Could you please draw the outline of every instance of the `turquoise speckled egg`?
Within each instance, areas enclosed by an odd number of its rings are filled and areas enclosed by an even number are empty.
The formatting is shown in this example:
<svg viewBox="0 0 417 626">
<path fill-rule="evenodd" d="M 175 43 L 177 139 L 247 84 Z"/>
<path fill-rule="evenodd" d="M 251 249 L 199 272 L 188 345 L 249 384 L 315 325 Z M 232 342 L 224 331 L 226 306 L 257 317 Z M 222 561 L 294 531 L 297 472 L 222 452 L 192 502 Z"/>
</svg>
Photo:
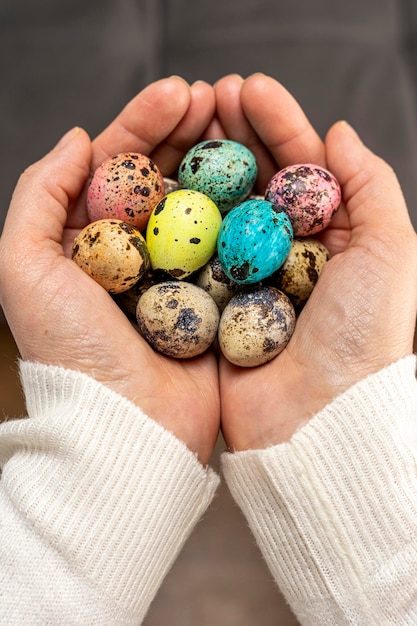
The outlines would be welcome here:
<svg viewBox="0 0 417 626">
<path fill-rule="evenodd" d="M 257 165 L 255 157 L 249 149 L 240 143 L 231 140 L 219 139 L 200 142 L 190 149 L 181 162 L 178 172 L 178 181 L 182 187 L 199 191 L 207 195 L 216 203 L 222 214 L 227 212 L 248 197 L 257 177 Z"/>
<path fill-rule="evenodd" d="M 284 262 L 291 248 L 293 237 L 291 222 L 285 212 L 266 200 L 251 199 L 243 202 L 232 210 L 225 216 L 219 233 L 217 246 L 219 259 L 225 273 L 230 279 L 240 284 L 252 284 L 260 281 L 273 274 Z"/>
<path fill-rule="evenodd" d="M 222 219 L 221 213 L 215 203 L 206 195 L 197 191 L 181 189 L 167 194 L 154 209 L 149 220 L 146 233 L 146 241 L 150 258 L 152 269 L 162 271 L 177 279 L 185 278 L 206 264 L 216 250 L 216 242 Z"/>
</svg>

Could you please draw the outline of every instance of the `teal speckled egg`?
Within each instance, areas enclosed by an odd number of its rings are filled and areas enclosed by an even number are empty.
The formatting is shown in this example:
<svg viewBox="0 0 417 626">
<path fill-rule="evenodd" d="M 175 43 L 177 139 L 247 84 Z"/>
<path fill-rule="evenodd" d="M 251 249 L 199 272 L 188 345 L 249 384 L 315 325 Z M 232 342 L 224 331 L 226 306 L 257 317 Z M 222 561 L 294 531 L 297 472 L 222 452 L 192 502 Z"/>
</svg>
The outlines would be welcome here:
<svg viewBox="0 0 417 626">
<path fill-rule="evenodd" d="M 202 192 L 211 198 L 218 207 L 222 214 L 224 214 L 248 197 L 256 180 L 258 170 L 255 155 L 245 146 L 232 140 L 220 139 L 200 142 L 190 149 L 181 162 L 178 172 L 178 180 L 182 188 L 192 189 Z"/>
<path fill-rule="evenodd" d="M 266 278 L 278 270 L 285 260 L 291 248 L 293 237 L 293 232 L 290 220 L 284 211 L 266 200 L 251 199 L 243 202 L 228 213 L 224 218 L 218 237 L 217 247 L 219 259 L 225 273 L 230 279 L 240 284 L 253 284 Z"/>
</svg>

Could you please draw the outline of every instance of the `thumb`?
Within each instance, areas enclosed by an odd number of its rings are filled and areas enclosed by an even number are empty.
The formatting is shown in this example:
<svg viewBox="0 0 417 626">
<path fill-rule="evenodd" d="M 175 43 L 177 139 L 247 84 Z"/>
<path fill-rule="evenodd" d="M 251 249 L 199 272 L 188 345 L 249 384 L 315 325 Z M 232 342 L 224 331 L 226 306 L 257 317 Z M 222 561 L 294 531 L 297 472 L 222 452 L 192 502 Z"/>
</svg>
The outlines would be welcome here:
<svg viewBox="0 0 417 626">
<path fill-rule="evenodd" d="M 405 344 L 407 352 L 412 344 L 415 326 L 417 306 L 417 239 L 397 177 L 390 166 L 365 146 L 356 133 L 346 122 L 338 122 L 330 129 L 326 138 L 326 144 L 329 168 L 341 183 L 351 234 L 346 254 L 341 255 L 339 264 L 333 265 L 337 269 L 348 268 L 351 277 L 350 284 L 355 290 L 351 295 L 351 301 L 357 303 L 364 294 L 368 302 L 368 312 L 376 309 L 380 320 L 384 322 L 385 342 L 389 343 L 389 337 L 393 338 L 398 350 L 388 354 L 399 354 Z M 395 330 L 406 328 L 406 332 L 398 334 Z M 361 327 L 365 326 L 366 314 L 361 321 Z M 375 337 L 381 337 L 383 333 L 376 333 Z"/>
<path fill-rule="evenodd" d="M 1 242 L 6 244 L 9 238 L 21 237 L 24 232 L 26 243 L 29 238 L 32 243 L 39 243 L 43 240 L 50 239 L 60 243 L 64 227 L 67 220 L 67 213 L 70 206 L 78 197 L 89 175 L 92 153 L 91 142 L 86 132 L 80 128 L 76 127 L 65 134 L 53 149 L 40 160 L 27 168 L 20 177 L 14 192 L 6 219 Z"/>
<path fill-rule="evenodd" d="M 348 214 L 351 231 L 351 244 L 357 244 L 364 243 L 363 237 L 368 238 L 372 235 L 381 235 L 386 238 L 397 233 L 414 233 L 404 198 L 397 178 L 393 170 L 384 160 L 377 156 L 363 144 L 358 135 L 347 122 L 342 121 L 335 124 L 329 131 L 326 137 L 326 146 L 328 167 L 338 179 L 342 187 L 344 200 Z"/>
</svg>

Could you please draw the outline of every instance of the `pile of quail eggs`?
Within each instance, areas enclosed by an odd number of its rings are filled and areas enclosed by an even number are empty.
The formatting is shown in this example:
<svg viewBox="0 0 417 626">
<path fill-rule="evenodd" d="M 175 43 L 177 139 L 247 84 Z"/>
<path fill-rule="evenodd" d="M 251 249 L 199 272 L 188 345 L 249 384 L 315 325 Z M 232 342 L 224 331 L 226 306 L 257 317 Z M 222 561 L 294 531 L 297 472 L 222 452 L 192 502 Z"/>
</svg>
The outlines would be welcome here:
<svg viewBox="0 0 417 626">
<path fill-rule="evenodd" d="M 107 290 L 153 348 L 166 356 L 177 358 L 192 358 L 205 352 L 217 338 L 222 354 L 234 365 L 248 367 L 260 365 L 271 360 L 285 348 L 294 330 L 297 314 L 309 297 L 329 256 L 327 248 L 313 236 L 327 227 L 341 203 L 341 189 L 335 177 L 326 169 L 310 163 L 292 165 L 277 172 L 268 183 L 264 196 L 254 195 L 253 191 L 258 172 L 255 156 L 248 148 L 234 141 L 223 139 L 200 142 L 188 151 L 180 164 L 176 180 L 164 178 L 156 164 L 147 156 L 137 153 L 124 153 L 108 158 L 95 171 L 88 186 L 87 207 L 90 222 L 74 240 L 72 258 L 82 269 Z"/>
</svg>

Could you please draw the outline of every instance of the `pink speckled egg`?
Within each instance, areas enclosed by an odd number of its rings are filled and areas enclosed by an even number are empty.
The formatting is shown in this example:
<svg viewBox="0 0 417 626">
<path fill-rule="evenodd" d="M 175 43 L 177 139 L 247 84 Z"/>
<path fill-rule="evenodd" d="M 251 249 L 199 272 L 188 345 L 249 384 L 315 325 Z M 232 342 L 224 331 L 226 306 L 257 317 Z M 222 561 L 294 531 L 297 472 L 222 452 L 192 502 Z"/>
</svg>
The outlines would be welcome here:
<svg viewBox="0 0 417 626">
<path fill-rule="evenodd" d="M 136 227 L 141 231 L 145 229 L 151 212 L 165 194 L 163 176 L 156 164 L 146 155 L 130 152 L 118 154 L 107 159 L 96 169 L 90 182 L 87 193 L 87 210 L 90 221 L 109 218 L 114 219 L 119 219 Z"/>
<path fill-rule="evenodd" d="M 309 164 L 298 164 L 289 166 L 277 172 L 271 179 L 266 187 L 265 199 L 278 206 L 286 212 L 293 226 L 294 236 L 311 236 L 327 227 L 338 209 L 341 201 L 341 191 L 339 183 L 333 174 L 327 170 L 317 165 Z"/>
</svg>

